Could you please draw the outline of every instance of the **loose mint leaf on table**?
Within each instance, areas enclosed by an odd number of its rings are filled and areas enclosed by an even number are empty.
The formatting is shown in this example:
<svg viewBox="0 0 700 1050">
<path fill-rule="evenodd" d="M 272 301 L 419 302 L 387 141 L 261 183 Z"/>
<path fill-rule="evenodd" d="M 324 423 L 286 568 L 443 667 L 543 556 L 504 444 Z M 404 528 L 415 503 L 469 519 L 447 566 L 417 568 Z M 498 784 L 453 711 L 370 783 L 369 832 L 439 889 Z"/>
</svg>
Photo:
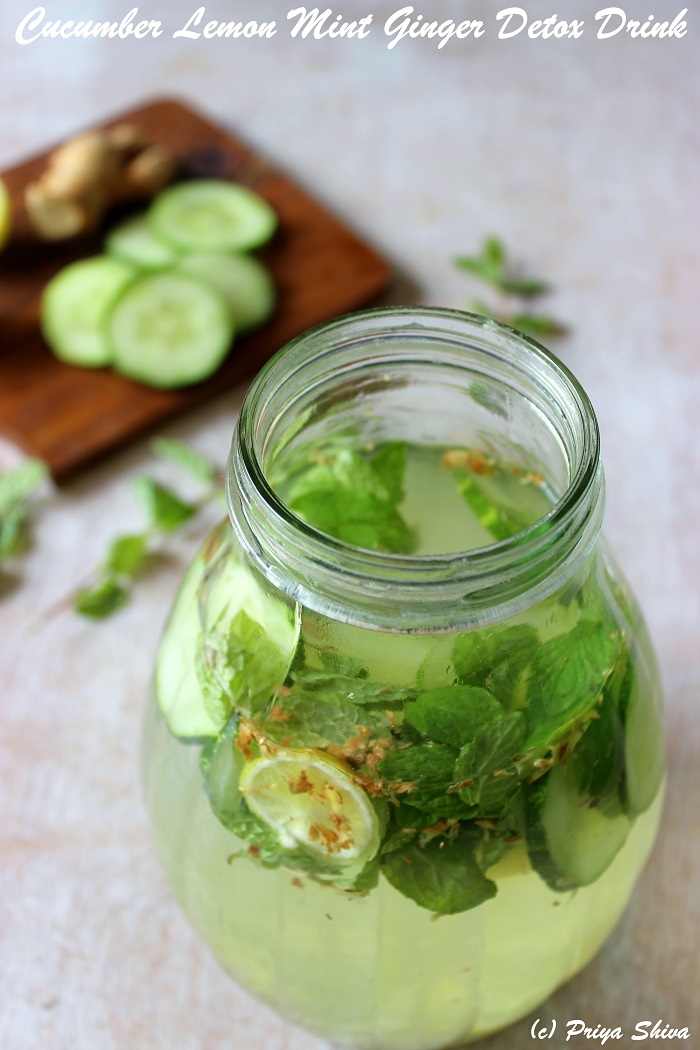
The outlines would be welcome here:
<svg viewBox="0 0 700 1050">
<path fill-rule="evenodd" d="M 549 744 L 562 735 L 573 720 L 584 716 L 600 695 L 618 659 L 622 646 L 622 638 L 608 616 L 598 621 L 586 618 L 579 621 L 573 630 L 554 637 L 541 644 L 537 650 L 528 680 L 528 705 L 526 714 L 528 729 L 527 748 L 538 748 Z"/>
<path fill-rule="evenodd" d="M 143 566 L 147 553 L 147 537 L 141 534 L 119 536 L 113 540 L 109 549 L 106 561 L 107 568 L 116 575 L 133 576 Z"/>
<path fill-rule="evenodd" d="M 502 242 L 495 238 L 488 238 L 484 243 L 480 255 L 455 258 L 455 264 L 495 288 L 505 300 L 510 296 L 520 301 L 536 299 L 551 290 L 548 283 L 539 279 L 514 273 L 507 260 L 506 252 Z M 501 304 L 496 308 L 474 298 L 469 304 L 470 310 L 506 324 L 528 335 L 557 337 L 567 334 L 567 327 L 551 316 L 518 310 L 509 311 Z"/>
<path fill-rule="evenodd" d="M 80 590 L 75 594 L 74 603 L 75 610 L 90 619 L 104 619 L 128 602 L 128 591 L 112 577 L 106 577 L 94 585 Z"/>
<path fill-rule="evenodd" d="M 417 842 L 410 843 L 403 849 L 384 854 L 381 858 L 381 871 L 394 888 L 420 906 L 438 914 L 453 914 L 469 910 L 494 897 L 497 891 L 496 884 L 484 876 L 476 857 L 476 837 L 464 831 L 451 838 L 433 838 L 424 845 Z"/>
<path fill-rule="evenodd" d="M 499 816 L 510 798 L 519 788 L 518 771 L 515 765 L 515 758 L 522 752 L 526 734 L 526 723 L 522 712 L 513 712 L 491 721 L 478 729 L 473 740 L 462 748 L 455 764 L 455 779 L 463 785 L 459 791 L 460 798 L 470 806 L 475 806 L 482 817 Z"/>
<path fill-rule="evenodd" d="M 15 506 L 4 516 L 0 518 L 0 557 L 8 557 L 18 554 L 22 549 L 24 541 L 26 525 L 28 520 L 28 511 L 24 505 L 20 504 L 19 506 Z"/>
<path fill-rule="evenodd" d="M 466 270 L 478 278 L 501 289 L 505 275 L 506 257 L 505 248 L 502 242 L 494 236 L 490 236 L 483 242 L 481 254 L 477 256 L 460 256 L 455 259 L 455 265 Z"/>
<path fill-rule="evenodd" d="M 467 685 L 442 686 L 420 694 L 416 700 L 406 704 L 404 711 L 406 721 L 424 736 L 439 743 L 444 743 L 456 748 L 473 739 L 478 728 L 483 724 L 502 715 L 503 709 L 493 695 L 485 689 Z"/>
<path fill-rule="evenodd" d="M 0 558 L 13 556 L 21 553 L 27 537 L 27 527 L 29 520 L 29 501 L 48 474 L 45 464 L 37 459 L 30 459 L 7 471 L 0 473 Z"/>
<path fill-rule="evenodd" d="M 549 285 L 545 282 L 536 278 L 527 278 L 507 277 L 501 282 L 501 287 L 504 292 L 524 298 L 537 297 L 546 293 L 550 290 Z"/>
<path fill-rule="evenodd" d="M 137 478 L 135 485 L 136 492 L 145 508 L 152 525 L 161 530 L 167 532 L 172 531 L 194 516 L 196 512 L 196 507 L 184 501 L 174 492 L 147 475 Z"/>
<path fill-rule="evenodd" d="M 539 336 L 561 337 L 569 333 L 566 325 L 549 315 L 525 313 L 516 313 L 508 321 L 511 326 L 528 335 Z"/>
<path fill-rule="evenodd" d="M 151 443 L 151 448 L 158 455 L 173 462 L 197 479 L 204 482 L 213 482 L 219 474 L 218 468 L 212 463 L 185 443 L 171 438 L 157 437 Z"/>
<path fill-rule="evenodd" d="M 48 475 L 47 467 L 43 462 L 37 459 L 30 459 L 7 471 L 0 473 L 0 519 L 20 503 L 24 502 L 33 494 Z"/>
</svg>

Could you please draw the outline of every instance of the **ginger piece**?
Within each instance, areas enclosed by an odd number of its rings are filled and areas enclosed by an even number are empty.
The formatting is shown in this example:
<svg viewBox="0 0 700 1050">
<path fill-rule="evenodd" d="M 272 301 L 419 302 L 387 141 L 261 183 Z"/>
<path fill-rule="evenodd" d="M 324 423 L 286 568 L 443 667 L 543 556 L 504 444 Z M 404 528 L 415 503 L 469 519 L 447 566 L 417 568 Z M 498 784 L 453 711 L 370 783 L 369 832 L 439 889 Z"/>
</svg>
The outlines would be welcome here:
<svg viewBox="0 0 700 1050">
<path fill-rule="evenodd" d="M 136 155 L 126 166 L 121 188 L 125 198 L 130 197 L 153 196 L 158 192 L 173 178 L 176 168 L 175 158 L 168 150 L 159 145 L 153 145 L 146 148 Z"/>
<path fill-rule="evenodd" d="M 141 131 L 133 125 L 121 124 L 107 131 L 91 131 L 76 136 L 68 141 L 51 155 L 46 169 L 37 182 L 25 187 L 25 203 L 32 226 L 41 237 L 48 240 L 59 240 L 89 232 L 97 227 L 109 207 L 118 202 L 151 197 L 166 185 L 174 175 L 176 167 L 175 158 L 164 146 L 149 144 Z"/>
</svg>

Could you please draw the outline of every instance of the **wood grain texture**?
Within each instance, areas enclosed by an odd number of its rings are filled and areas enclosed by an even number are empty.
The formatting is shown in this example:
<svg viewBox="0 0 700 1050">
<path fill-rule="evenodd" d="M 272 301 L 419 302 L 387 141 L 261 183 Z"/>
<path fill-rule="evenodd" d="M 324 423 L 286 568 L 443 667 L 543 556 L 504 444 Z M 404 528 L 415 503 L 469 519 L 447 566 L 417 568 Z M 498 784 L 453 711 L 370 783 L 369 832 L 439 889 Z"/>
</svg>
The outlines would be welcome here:
<svg viewBox="0 0 700 1050">
<path fill-rule="evenodd" d="M 121 115 L 111 123 L 127 120 L 141 128 L 150 139 L 164 144 L 176 154 L 183 175 L 234 179 L 256 190 L 277 210 L 279 230 L 261 255 L 273 274 L 279 293 L 276 314 L 261 330 L 239 341 L 217 375 L 194 387 L 173 391 L 153 390 L 106 369 L 90 370 L 69 366 L 54 358 L 41 337 L 38 321 L 41 292 L 47 280 L 67 262 L 101 251 L 101 235 L 86 237 L 64 245 L 49 245 L 33 237 L 23 205 L 23 188 L 42 172 L 48 153 L 4 173 L 17 216 L 12 242 L 0 260 L 0 322 L 3 330 L 0 351 L 0 431 L 30 453 L 46 460 L 55 479 L 61 482 L 89 463 L 170 417 L 221 392 L 257 370 L 275 351 L 297 334 L 329 318 L 368 304 L 386 288 L 391 274 L 385 261 L 306 193 L 231 134 L 211 124 L 189 108 L 175 101 L 159 101 Z"/>
</svg>

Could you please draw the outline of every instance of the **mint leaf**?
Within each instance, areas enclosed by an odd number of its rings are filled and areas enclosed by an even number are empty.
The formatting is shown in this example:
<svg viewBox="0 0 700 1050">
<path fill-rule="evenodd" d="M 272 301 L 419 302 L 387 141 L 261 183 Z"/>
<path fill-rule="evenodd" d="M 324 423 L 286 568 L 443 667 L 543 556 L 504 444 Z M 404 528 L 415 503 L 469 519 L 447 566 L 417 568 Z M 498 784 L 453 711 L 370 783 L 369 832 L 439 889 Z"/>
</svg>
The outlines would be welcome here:
<svg viewBox="0 0 700 1050">
<path fill-rule="evenodd" d="M 484 817 L 499 815 L 510 798 L 519 788 L 518 771 L 514 764 L 516 758 L 522 752 L 526 734 L 526 723 L 522 712 L 513 712 L 480 727 L 472 741 L 462 748 L 455 764 L 455 779 L 463 784 L 458 793 L 467 805 L 478 807 L 479 814 Z"/>
<path fill-rule="evenodd" d="M 12 556 L 20 553 L 24 545 L 26 524 L 28 519 L 28 512 L 24 504 L 16 505 L 0 519 L 0 557 Z"/>
<path fill-rule="evenodd" d="M 390 751 L 379 763 L 377 768 L 382 777 L 388 780 L 412 785 L 413 789 L 404 796 L 410 805 L 430 815 L 433 821 L 440 819 L 466 819 L 476 815 L 475 807 L 466 804 L 457 794 L 448 794 L 449 790 L 455 779 L 454 771 L 457 752 L 447 745 L 428 742 Z M 427 823 L 424 816 L 423 824 Z"/>
<path fill-rule="evenodd" d="M 106 566 L 112 573 L 129 577 L 135 575 L 144 563 L 147 553 L 147 538 L 141 534 L 133 534 L 115 538 L 110 545 L 106 561 Z"/>
<path fill-rule="evenodd" d="M 157 437 L 151 443 L 151 448 L 156 454 L 173 462 L 197 479 L 209 483 L 214 481 L 220 473 L 216 466 L 185 443 L 176 439 L 161 437 Z"/>
<path fill-rule="evenodd" d="M 225 717 L 233 704 L 248 713 L 255 713 L 263 709 L 281 684 L 286 674 L 288 657 L 269 637 L 262 626 L 242 609 L 228 622 L 223 618 L 208 631 L 202 653 L 202 659 L 197 671 L 208 709 L 215 720 Z"/>
<path fill-rule="evenodd" d="M 492 236 L 486 239 L 483 244 L 481 254 L 477 256 L 460 256 L 455 259 L 455 264 L 459 267 L 466 270 L 478 278 L 501 289 L 505 268 L 505 250 L 501 240 Z"/>
<path fill-rule="evenodd" d="M 384 550 L 396 553 L 408 553 L 413 545 L 411 531 L 397 510 L 369 492 L 338 487 L 335 491 L 310 492 L 291 501 L 290 507 L 310 525 L 346 543 L 372 550 Z"/>
<path fill-rule="evenodd" d="M 418 842 L 410 843 L 402 850 L 396 850 L 381 856 L 381 871 L 394 888 L 420 906 L 438 914 L 453 914 L 469 910 L 494 897 L 497 891 L 496 884 L 485 877 L 476 859 L 474 837 L 464 832 L 452 838 L 433 838 L 423 846 Z"/>
<path fill-rule="evenodd" d="M 352 888 L 355 892 L 362 893 L 366 893 L 373 889 L 378 885 L 380 873 L 380 867 L 379 860 L 376 856 L 368 862 L 354 881 Z"/>
<path fill-rule="evenodd" d="M 407 553 L 413 546 L 413 534 L 396 507 L 403 495 L 402 488 L 406 448 L 396 443 L 376 452 L 371 462 L 351 449 L 342 449 L 338 452 L 316 453 L 318 461 L 298 476 L 283 495 L 289 507 L 310 525 L 344 542 L 368 549 Z"/>
<path fill-rule="evenodd" d="M 380 856 L 398 849 L 403 849 L 408 845 L 418 840 L 418 835 L 426 827 L 426 814 L 402 800 L 401 802 L 391 807 L 391 819 L 389 828 L 384 837 L 380 850 Z"/>
<path fill-rule="evenodd" d="M 306 693 L 322 693 L 325 700 L 348 704 L 371 705 L 393 709 L 401 708 L 405 703 L 415 698 L 416 692 L 405 687 L 389 685 L 341 674 L 307 668 L 298 672 L 294 678 L 295 687 L 300 688 Z"/>
<path fill-rule="evenodd" d="M 526 278 L 508 277 L 503 280 L 501 284 L 502 290 L 507 293 L 525 298 L 532 298 L 537 297 L 546 293 L 550 290 L 548 284 L 541 280 L 534 278 Z"/>
<path fill-rule="evenodd" d="M 529 335 L 540 336 L 561 337 L 568 334 L 568 329 L 563 323 L 548 315 L 538 315 L 526 313 L 520 313 L 512 316 L 508 323 L 513 327 Z"/>
<path fill-rule="evenodd" d="M 331 744 L 341 748 L 359 736 L 359 726 L 374 720 L 340 697 L 327 696 L 314 692 L 307 693 L 301 688 L 295 688 L 287 695 L 277 695 L 273 706 L 260 721 L 266 733 L 278 741 L 290 746 L 325 746 Z M 384 733 L 389 733 L 388 722 L 384 721 L 383 727 Z"/>
<path fill-rule="evenodd" d="M 489 689 L 507 709 L 517 709 L 525 706 L 527 691 L 527 680 L 530 668 L 539 644 L 537 632 L 529 625 L 524 624 L 501 628 L 490 628 L 459 635 L 453 645 L 452 658 L 458 680 L 463 684 L 483 686 Z"/>
<path fill-rule="evenodd" d="M 457 685 L 440 687 L 420 694 L 416 700 L 406 704 L 404 711 L 406 721 L 423 735 L 434 741 L 457 747 L 472 740 L 478 728 L 483 724 L 502 715 L 502 707 L 487 689 L 470 686 Z"/>
<path fill-rule="evenodd" d="M 152 525 L 165 532 L 173 531 L 196 514 L 196 507 L 182 500 L 178 495 L 149 476 L 145 475 L 136 480 L 135 486 L 137 494 L 144 506 Z"/>
<path fill-rule="evenodd" d="M 528 726 L 527 747 L 536 748 L 547 745 L 564 734 L 572 719 L 583 717 L 603 690 L 621 651 L 621 639 L 610 618 L 597 621 L 585 618 L 578 622 L 575 628 L 565 634 L 556 636 L 541 644 L 536 653 L 528 680 L 528 706 L 526 714 Z"/>
<path fill-rule="evenodd" d="M 79 590 L 74 597 L 73 602 L 75 610 L 83 616 L 93 619 L 102 619 L 106 618 L 125 605 L 128 600 L 128 592 L 111 577 L 106 577 L 94 585 Z"/>
<path fill-rule="evenodd" d="M 372 469 L 381 482 L 387 494 L 388 499 L 397 505 L 404 499 L 404 479 L 406 467 L 407 453 L 406 444 L 402 442 L 390 442 L 380 448 L 370 456 L 369 463 Z"/>
<path fill-rule="evenodd" d="M 48 475 L 48 469 L 42 461 L 37 459 L 28 459 L 10 470 L 0 473 L 0 518 L 4 518 L 17 504 L 26 501 L 35 491 Z"/>
</svg>

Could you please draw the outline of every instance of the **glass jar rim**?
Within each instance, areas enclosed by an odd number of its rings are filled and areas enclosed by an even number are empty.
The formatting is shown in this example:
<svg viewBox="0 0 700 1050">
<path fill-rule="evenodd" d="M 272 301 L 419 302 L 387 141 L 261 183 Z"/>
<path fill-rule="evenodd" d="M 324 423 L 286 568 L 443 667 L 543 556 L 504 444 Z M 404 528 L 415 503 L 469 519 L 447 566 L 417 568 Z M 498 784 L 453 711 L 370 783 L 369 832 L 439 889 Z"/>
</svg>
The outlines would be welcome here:
<svg viewBox="0 0 700 1050">
<path fill-rule="evenodd" d="M 402 306 L 382 307 L 342 316 L 312 328 L 286 344 L 258 373 L 246 394 L 235 430 L 227 476 L 229 512 L 237 536 L 259 569 L 278 587 L 306 605 L 323 609 L 352 623 L 395 629 L 382 621 L 403 608 L 404 630 L 453 629 L 503 618 L 504 607 L 529 606 L 564 583 L 588 555 L 599 533 L 604 504 L 599 430 L 594 410 L 580 383 L 554 354 L 521 332 L 485 316 L 442 307 Z M 567 487 L 546 515 L 513 536 L 479 548 L 438 554 L 401 554 L 360 548 L 319 531 L 292 512 L 269 484 L 263 464 L 265 409 L 282 383 L 302 388 L 309 369 L 342 354 L 345 367 L 363 367 L 357 349 L 388 349 L 402 339 L 412 340 L 412 359 L 440 367 L 440 347 L 460 345 L 491 354 L 510 370 L 511 375 L 534 373 L 573 434 L 575 457 Z M 415 351 L 421 343 L 426 348 L 423 356 Z M 485 346 L 474 346 L 477 334 Z M 446 611 L 458 599 L 451 615 Z"/>
</svg>

